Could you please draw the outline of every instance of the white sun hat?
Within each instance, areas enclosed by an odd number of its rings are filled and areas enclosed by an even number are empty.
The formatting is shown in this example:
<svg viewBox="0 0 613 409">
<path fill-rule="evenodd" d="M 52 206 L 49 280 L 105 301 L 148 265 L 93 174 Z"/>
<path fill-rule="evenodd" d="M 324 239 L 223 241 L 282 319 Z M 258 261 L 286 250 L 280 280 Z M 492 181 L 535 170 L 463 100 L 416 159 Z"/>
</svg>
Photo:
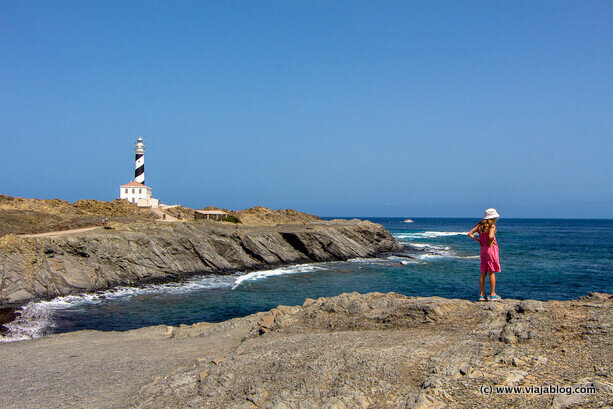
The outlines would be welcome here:
<svg viewBox="0 0 613 409">
<path fill-rule="evenodd" d="M 500 217 L 497 211 L 493 208 L 488 208 L 490 209 L 485 210 L 484 217 L 484 219 L 491 219 Z"/>
</svg>

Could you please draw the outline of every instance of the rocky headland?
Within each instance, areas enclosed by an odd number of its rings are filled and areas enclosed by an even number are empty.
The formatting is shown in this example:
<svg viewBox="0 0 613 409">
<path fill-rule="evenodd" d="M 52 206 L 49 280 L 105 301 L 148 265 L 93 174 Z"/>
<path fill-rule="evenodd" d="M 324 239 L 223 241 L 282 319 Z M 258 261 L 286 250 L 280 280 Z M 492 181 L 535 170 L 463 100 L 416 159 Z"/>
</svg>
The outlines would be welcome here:
<svg viewBox="0 0 613 409">
<path fill-rule="evenodd" d="M 124 223 L 114 222 L 111 229 L 101 229 L 49 237 L 27 237 L 10 234 L 0 237 L 0 306 L 16 306 L 35 299 L 47 299 L 63 295 L 102 290 L 121 285 L 134 285 L 179 280 L 198 274 L 221 274 L 271 268 L 276 266 L 315 262 L 343 260 L 358 257 L 370 257 L 385 252 L 397 250 L 401 247 L 381 225 L 359 220 L 312 221 L 296 223 L 249 225 L 204 221 L 191 221 L 172 223 L 141 220 L 137 222 Z M 288 221 L 305 214 L 285 211 L 279 216 Z"/>
<path fill-rule="evenodd" d="M 0 344 L 0 366 L 3 372 L 0 387 L 0 406 L 4 408 L 241 408 L 299 409 L 314 408 L 604 408 L 613 406 L 613 295 L 594 293 L 574 301 L 505 300 L 483 303 L 455 299 L 408 297 L 394 293 L 349 293 L 327 298 L 308 299 L 300 306 L 285 306 L 219 323 L 202 323 L 177 327 L 158 326 L 123 332 L 82 331 L 55 335 L 29 341 Z M 572 392 L 520 393 L 511 389 L 495 391 L 496 386 L 533 388 L 553 386 L 580 389 Z"/>
</svg>

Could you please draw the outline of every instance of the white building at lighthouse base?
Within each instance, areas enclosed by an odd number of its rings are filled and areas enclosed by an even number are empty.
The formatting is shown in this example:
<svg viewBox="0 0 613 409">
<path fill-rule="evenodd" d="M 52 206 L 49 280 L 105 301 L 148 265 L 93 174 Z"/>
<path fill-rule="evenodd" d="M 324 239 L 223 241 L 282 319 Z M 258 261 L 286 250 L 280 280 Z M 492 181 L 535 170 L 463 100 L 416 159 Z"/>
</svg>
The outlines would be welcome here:
<svg viewBox="0 0 613 409">
<path fill-rule="evenodd" d="M 152 189 L 149 187 L 141 183 L 134 181 L 130 182 L 120 186 L 120 199 L 124 199 L 131 203 L 137 204 L 140 207 L 159 207 L 159 200 L 152 197 Z"/>
</svg>

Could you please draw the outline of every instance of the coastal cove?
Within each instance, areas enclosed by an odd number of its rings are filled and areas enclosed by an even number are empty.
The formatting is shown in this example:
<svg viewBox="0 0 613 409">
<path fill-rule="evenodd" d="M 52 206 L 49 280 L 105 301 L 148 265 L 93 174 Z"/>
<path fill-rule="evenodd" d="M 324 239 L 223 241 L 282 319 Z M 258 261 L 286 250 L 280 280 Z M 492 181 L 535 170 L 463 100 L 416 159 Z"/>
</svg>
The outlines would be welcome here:
<svg viewBox="0 0 613 409">
<path fill-rule="evenodd" d="M 1 40 L 0 259 L 0 409 L 613 409 L 613 98 L 613 2 L 482 2 L 353 1 L 259 2 L 243 1 L 128 1 L 0 2 Z"/>
<path fill-rule="evenodd" d="M 306 300 L 300 305 L 284 306 L 218 323 L 204 322 L 176 327 L 161 325 L 126 331 L 81 331 L 52 335 L 31 341 L 0 343 L 0 366 L 4 369 L 0 386 L 0 406 L 7 409 L 38 408 L 128 409 L 205 408 L 251 408 L 290 409 L 309 408 L 403 408 L 420 409 L 469 407 L 474 408 L 561 408 L 580 401 L 594 408 L 613 404 L 613 347 L 613 295 L 596 293 L 571 301 L 506 300 L 486 303 L 436 297 L 408 297 L 395 293 L 352 293 Z M 576 388 L 582 393 L 508 394 L 486 394 L 478 392 L 493 385 L 518 386 L 562 385 L 565 391 Z"/>
<path fill-rule="evenodd" d="M 91 231 L 81 234 L 71 234 L 59 237 L 21 238 L 17 236 L 4 236 L 0 248 L 0 268 L 2 273 L 0 305 L 8 306 L 22 304 L 28 301 L 84 292 L 98 291 L 122 285 L 131 285 L 178 280 L 200 274 L 227 274 L 238 271 L 255 270 L 285 265 L 349 259 L 355 257 L 370 257 L 402 248 L 382 226 L 366 221 L 337 220 L 306 223 L 248 227 L 210 222 L 194 222 L 163 224 L 153 222 L 124 225 L 120 229 Z"/>
<path fill-rule="evenodd" d="M 350 291 L 367 292 L 396 292 L 412 296 L 438 296 L 474 300 L 477 294 L 478 246 L 464 235 L 476 221 L 471 219 L 432 219 L 416 218 L 414 223 L 405 223 L 401 218 L 372 218 L 390 233 L 404 249 L 369 257 L 355 257 L 339 261 L 309 262 L 298 265 L 265 267 L 254 271 L 244 270 L 229 271 L 222 275 L 208 273 L 192 275 L 164 284 L 120 287 L 88 294 L 75 294 L 29 304 L 21 309 L 22 318 L 12 325 L 14 335 L 4 340 L 25 339 L 55 332 L 66 332 L 84 329 L 125 330 L 160 324 L 174 325 L 222 321 L 266 310 L 281 304 L 292 305 L 301 304 L 305 298 L 327 297 Z M 591 291 L 613 293 L 610 246 L 613 241 L 613 222 L 609 220 L 564 220 L 502 219 L 498 238 L 501 246 L 503 271 L 498 277 L 499 288 L 504 298 L 551 300 L 566 300 L 580 297 Z"/>
</svg>

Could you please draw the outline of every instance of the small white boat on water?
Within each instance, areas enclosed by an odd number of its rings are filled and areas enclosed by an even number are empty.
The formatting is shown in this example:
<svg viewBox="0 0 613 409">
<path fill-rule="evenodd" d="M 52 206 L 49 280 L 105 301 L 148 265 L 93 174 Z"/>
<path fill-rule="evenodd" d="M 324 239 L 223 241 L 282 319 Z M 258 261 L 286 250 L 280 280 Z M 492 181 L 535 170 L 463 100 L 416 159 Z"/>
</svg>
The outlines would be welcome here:
<svg viewBox="0 0 613 409">
<path fill-rule="evenodd" d="M 405 219 L 404 222 L 407 223 L 412 223 L 415 221 L 411 219 Z"/>
</svg>

